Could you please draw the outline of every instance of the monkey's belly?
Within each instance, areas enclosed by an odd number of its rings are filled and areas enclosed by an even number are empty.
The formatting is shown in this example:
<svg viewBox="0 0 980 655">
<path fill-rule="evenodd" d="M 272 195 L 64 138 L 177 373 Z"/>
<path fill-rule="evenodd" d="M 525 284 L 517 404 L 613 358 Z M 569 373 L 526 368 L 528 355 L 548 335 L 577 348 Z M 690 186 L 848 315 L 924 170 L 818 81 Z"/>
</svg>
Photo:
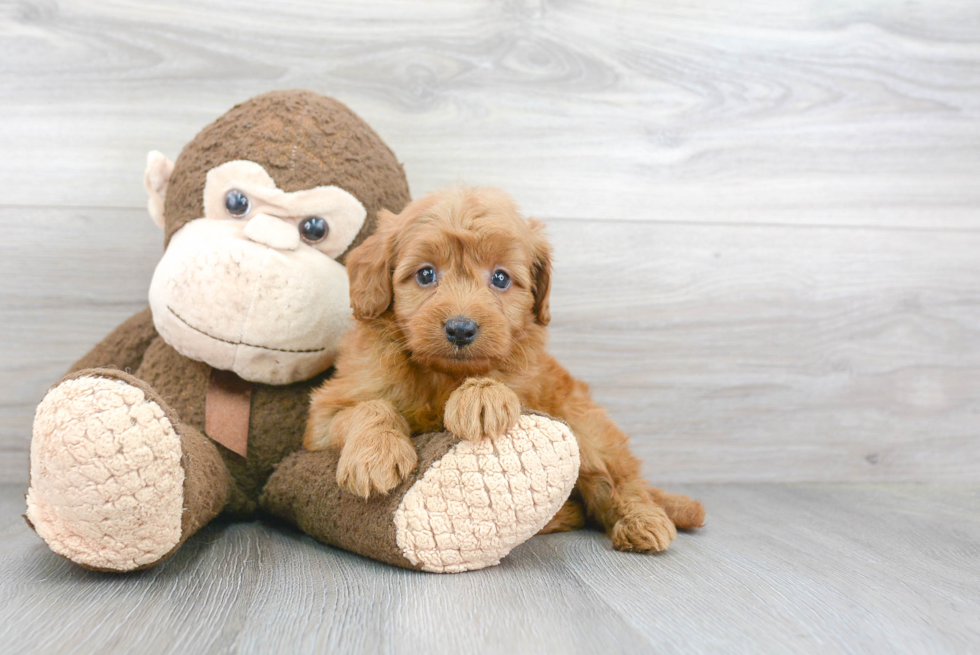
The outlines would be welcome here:
<svg viewBox="0 0 980 655">
<path fill-rule="evenodd" d="M 255 502 L 275 465 L 289 454 L 301 448 L 308 410 L 310 391 L 330 376 L 329 370 L 309 380 L 286 385 L 253 384 L 248 443 L 248 458 L 243 458 L 218 444 L 225 462 L 236 484 L 225 511 L 241 518 L 255 512 Z M 178 414 L 181 421 L 205 433 L 205 401 L 211 369 L 208 365 L 185 357 L 164 342 L 162 338 L 157 338 L 150 346 L 136 375 L 154 388 Z"/>
</svg>

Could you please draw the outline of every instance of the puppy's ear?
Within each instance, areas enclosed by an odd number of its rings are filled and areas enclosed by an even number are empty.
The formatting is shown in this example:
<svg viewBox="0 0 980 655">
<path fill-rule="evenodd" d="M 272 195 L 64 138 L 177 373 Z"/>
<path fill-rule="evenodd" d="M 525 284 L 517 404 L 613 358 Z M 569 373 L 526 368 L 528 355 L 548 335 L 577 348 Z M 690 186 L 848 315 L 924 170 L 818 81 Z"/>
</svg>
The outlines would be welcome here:
<svg viewBox="0 0 980 655">
<path fill-rule="evenodd" d="M 548 325 L 550 321 L 550 303 L 551 273 L 552 269 L 551 260 L 552 249 L 544 234 L 544 224 L 537 219 L 529 218 L 528 222 L 532 231 L 532 264 L 531 268 L 532 280 L 532 291 L 534 298 L 533 312 L 537 323 L 544 326 Z"/>
<path fill-rule="evenodd" d="M 389 211 L 383 209 L 378 212 L 377 231 L 349 253 L 346 263 L 347 270 L 350 281 L 350 299 L 355 319 L 372 319 L 381 315 L 389 308 L 393 299 L 391 278 L 392 261 L 391 226 L 396 217 Z"/>
</svg>

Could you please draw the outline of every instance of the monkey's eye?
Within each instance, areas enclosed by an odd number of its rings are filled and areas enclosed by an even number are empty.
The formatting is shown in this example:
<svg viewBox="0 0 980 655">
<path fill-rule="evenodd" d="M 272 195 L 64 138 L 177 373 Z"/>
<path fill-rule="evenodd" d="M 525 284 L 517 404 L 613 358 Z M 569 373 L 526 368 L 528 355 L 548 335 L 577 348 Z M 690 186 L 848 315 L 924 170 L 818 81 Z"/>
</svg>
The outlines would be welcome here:
<svg viewBox="0 0 980 655">
<path fill-rule="evenodd" d="M 434 284 L 436 280 L 436 274 L 434 268 L 430 266 L 425 266 L 416 272 L 416 280 L 419 285 L 424 287 Z"/>
<path fill-rule="evenodd" d="M 495 287 L 502 290 L 507 289 L 510 285 L 511 279 L 508 273 L 500 269 L 496 269 L 491 276 L 491 284 Z"/>
<path fill-rule="evenodd" d="M 249 200 L 245 194 L 235 188 L 226 194 L 225 205 L 227 210 L 232 217 L 237 218 L 241 218 L 248 214 L 250 208 L 250 204 Z"/>
<path fill-rule="evenodd" d="M 323 240 L 329 234 L 329 227 L 325 219 L 315 216 L 304 219 L 300 224 L 299 229 L 301 238 L 308 243 L 315 243 Z"/>
</svg>

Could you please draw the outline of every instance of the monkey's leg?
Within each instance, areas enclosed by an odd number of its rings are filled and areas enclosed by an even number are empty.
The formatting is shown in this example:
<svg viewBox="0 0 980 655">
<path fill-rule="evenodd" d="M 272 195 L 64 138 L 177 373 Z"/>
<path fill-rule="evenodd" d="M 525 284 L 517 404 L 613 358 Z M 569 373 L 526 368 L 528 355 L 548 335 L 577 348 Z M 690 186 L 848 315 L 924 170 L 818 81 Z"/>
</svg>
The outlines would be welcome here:
<svg viewBox="0 0 980 655">
<path fill-rule="evenodd" d="M 290 522 L 322 542 L 397 566 L 433 572 L 460 572 L 495 565 L 514 548 L 536 534 L 562 506 L 572 489 L 580 467 L 576 440 L 564 424 L 542 416 L 525 414 L 509 432 L 493 440 L 463 441 L 448 433 L 430 434 L 413 438 L 418 456 L 418 468 L 387 494 L 373 494 L 365 500 L 337 486 L 336 474 L 339 455 L 337 449 L 296 452 L 281 463 L 266 485 L 259 503 L 271 513 Z"/>
<path fill-rule="evenodd" d="M 70 374 L 49 391 L 37 408 L 33 429 L 30 482 L 25 518 L 53 551 L 91 570 L 128 571 L 150 567 L 173 553 L 185 540 L 219 513 L 229 494 L 231 478 L 213 442 L 192 427 L 180 423 L 173 411 L 144 381 L 114 369 L 87 369 Z"/>
</svg>

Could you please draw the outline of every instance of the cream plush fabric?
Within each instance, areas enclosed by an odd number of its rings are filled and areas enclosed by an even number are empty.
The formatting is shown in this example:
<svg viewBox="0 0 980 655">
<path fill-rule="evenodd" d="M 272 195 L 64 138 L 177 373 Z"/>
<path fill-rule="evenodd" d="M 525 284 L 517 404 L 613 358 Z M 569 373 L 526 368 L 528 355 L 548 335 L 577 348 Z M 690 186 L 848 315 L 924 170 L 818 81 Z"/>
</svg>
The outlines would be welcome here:
<svg viewBox="0 0 980 655">
<path fill-rule="evenodd" d="M 286 384 L 307 379 L 327 369 L 335 359 L 337 342 L 351 320 L 348 280 L 345 267 L 304 243 L 291 250 L 278 250 L 245 237 L 246 221 L 202 219 L 189 222 L 174 235 L 152 278 L 149 297 L 155 327 L 162 338 L 184 356 L 206 363 L 215 368 L 232 371 L 248 381 L 270 384 Z"/>
<path fill-rule="evenodd" d="M 241 219 L 250 224 L 258 215 L 276 219 L 280 225 L 289 226 L 293 235 L 298 238 L 298 224 L 303 218 L 315 216 L 322 217 L 328 225 L 327 237 L 313 246 L 334 260 L 346 251 L 363 226 L 366 216 L 366 209 L 353 195 L 336 186 L 321 186 L 310 189 L 288 193 L 279 189 L 272 178 L 261 165 L 251 161 L 237 160 L 221 164 L 208 172 L 204 192 L 205 218 L 215 219 L 226 216 L 225 195 L 234 189 L 243 193 L 249 198 L 249 213 Z"/>
<path fill-rule="evenodd" d="M 53 551 L 87 567 L 108 570 L 131 570 L 156 561 L 172 550 L 180 541 L 184 474 L 181 462 L 181 442 L 164 410 L 137 388 L 119 380 L 96 377 L 80 377 L 63 382 L 49 392 L 37 408 L 31 450 L 31 485 L 27 497 L 27 517 Z"/>
<path fill-rule="evenodd" d="M 479 569 L 496 564 L 515 547 L 539 531 L 559 510 L 574 486 L 579 466 L 579 453 L 576 440 L 567 425 L 540 415 L 522 415 L 517 425 L 501 440 L 462 441 L 431 467 L 403 498 L 394 516 L 397 544 L 410 562 L 428 572 L 457 572 Z"/>
</svg>

